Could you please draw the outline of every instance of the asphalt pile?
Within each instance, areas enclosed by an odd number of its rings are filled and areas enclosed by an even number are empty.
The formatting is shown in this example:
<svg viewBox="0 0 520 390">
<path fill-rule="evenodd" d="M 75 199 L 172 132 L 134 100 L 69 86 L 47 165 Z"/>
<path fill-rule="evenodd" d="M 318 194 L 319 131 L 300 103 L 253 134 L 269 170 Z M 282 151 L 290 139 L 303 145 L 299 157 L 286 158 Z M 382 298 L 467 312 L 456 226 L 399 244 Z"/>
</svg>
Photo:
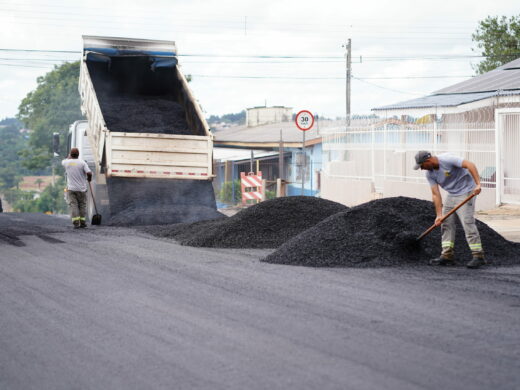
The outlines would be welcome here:
<svg viewBox="0 0 520 390">
<path fill-rule="evenodd" d="M 440 255 L 440 228 L 435 229 L 418 243 L 414 239 L 432 225 L 435 218 L 435 212 L 432 202 L 404 197 L 396 197 L 376 200 L 351 208 L 347 211 L 338 213 L 326 219 L 288 241 L 261 261 L 270 263 L 318 267 L 377 267 L 427 264 L 429 260 Z M 520 264 L 520 244 L 508 241 L 484 223 L 477 220 L 477 224 L 487 259 L 495 265 L 507 265 Z M 462 265 L 471 259 L 471 253 L 466 242 L 463 230 L 457 217 L 457 226 L 455 250 L 456 263 Z"/>
<path fill-rule="evenodd" d="M 88 61 L 87 65 L 107 127 L 110 131 L 123 132 L 135 132 L 182 135 L 194 135 L 193 130 L 190 130 L 187 122 L 185 108 L 175 96 L 179 96 L 180 82 L 176 79 L 175 68 L 163 68 L 152 70 L 152 61 L 148 56 L 112 57 L 109 62 Z"/>
<path fill-rule="evenodd" d="M 349 210 L 346 206 L 327 200 L 314 197 L 296 196 L 292 197 L 285 197 L 268 200 L 244 209 L 231 217 L 216 219 L 189 224 L 180 224 L 161 228 L 151 227 L 145 231 L 157 236 L 173 238 L 181 244 L 190 246 L 201 247 L 234 248 L 277 248 L 288 240 L 313 226 L 328 217 L 339 212 Z"/>
<path fill-rule="evenodd" d="M 98 99 L 107 126 L 110 131 L 121 132 L 135 132 L 164 134 L 187 135 L 193 135 L 186 120 L 186 114 L 182 105 L 176 102 L 172 96 L 166 95 L 151 95 L 123 94 L 118 95 L 110 94 L 100 94 Z"/>
</svg>

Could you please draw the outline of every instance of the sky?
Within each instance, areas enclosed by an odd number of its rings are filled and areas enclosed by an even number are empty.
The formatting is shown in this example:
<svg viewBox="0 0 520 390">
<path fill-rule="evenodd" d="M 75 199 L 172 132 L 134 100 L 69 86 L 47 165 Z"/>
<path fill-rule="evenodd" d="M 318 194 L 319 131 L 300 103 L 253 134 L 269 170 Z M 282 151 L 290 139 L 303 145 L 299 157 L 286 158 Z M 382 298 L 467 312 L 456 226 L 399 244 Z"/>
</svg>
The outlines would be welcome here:
<svg viewBox="0 0 520 390">
<path fill-rule="evenodd" d="M 0 119 L 14 116 L 22 99 L 37 86 L 36 79 L 63 62 L 81 59 L 82 35 L 90 35 L 167 40 L 176 41 L 182 73 L 192 75 L 191 87 L 206 116 L 239 112 L 248 107 L 278 105 L 292 107 L 294 112 L 305 109 L 329 118 L 345 117 L 346 82 L 345 44 L 350 37 L 352 45 L 351 113 L 360 115 L 369 114 L 372 108 L 419 97 L 472 77 L 475 73 L 472 66 L 481 61 L 480 52 L 471 38 L 481 20 L 489 16 L 520 16 L 519 0 L 498 0 L 491 2 L 456 0 L 419 1 L 281 0 L 252 1 L 242 0 L 150 0 L 146 1 L 110 0 L 49 0 L 45 1 L 21 0 L 0 0 Z"/>
</svg>

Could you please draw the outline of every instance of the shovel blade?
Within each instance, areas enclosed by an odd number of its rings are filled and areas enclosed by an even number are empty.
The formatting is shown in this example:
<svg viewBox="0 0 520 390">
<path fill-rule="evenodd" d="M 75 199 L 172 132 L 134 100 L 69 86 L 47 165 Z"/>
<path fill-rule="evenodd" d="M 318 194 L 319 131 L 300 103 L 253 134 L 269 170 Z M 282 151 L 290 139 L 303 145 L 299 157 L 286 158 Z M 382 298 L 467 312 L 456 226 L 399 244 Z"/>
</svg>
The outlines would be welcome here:
<svg viewBox="0 0 520 390">
<path fill-rule="evenodd" d="M 101 224 L 102 216 L 101 214 L 94 214 L 92 217 L 91 225 L 99 225 Z"/>
</svg>

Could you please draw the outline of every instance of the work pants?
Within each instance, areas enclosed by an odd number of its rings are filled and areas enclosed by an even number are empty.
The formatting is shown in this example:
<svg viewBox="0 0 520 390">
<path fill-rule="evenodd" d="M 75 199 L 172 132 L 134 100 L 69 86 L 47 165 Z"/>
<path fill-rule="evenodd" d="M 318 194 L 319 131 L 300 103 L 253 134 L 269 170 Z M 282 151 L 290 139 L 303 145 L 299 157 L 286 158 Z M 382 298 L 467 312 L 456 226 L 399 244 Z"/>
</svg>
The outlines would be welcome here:
<svg viewBox="0 0 520 390">
<path fill-rule="evenodd" d="M 441 226 L 442 242 L 442 257 L 449 258 L 453 258 L 456 232 L 456 225 L 455 214 L 457 214 L 465 233 L 466 240 L 472 253 L 473 257 L 483 258 L 484 254 L 480 237 L 476 224 L 476 221 L 474 216 L 476 197 L 474 197 L 461 207 L 452 215 L 443 222 Z M 448 213 L 460 203 L 468 197 L 471 193 L 460 195 L 448 195 L 445 200 L 442 212 L 444 216 Z"/>
<path fill-rule="evenodd" d="M 68 190 L 68 199 L 72 221 L 75 226 L 86 225 L 86 210 L 87 192 L 75 191 Z"/>
</svg>

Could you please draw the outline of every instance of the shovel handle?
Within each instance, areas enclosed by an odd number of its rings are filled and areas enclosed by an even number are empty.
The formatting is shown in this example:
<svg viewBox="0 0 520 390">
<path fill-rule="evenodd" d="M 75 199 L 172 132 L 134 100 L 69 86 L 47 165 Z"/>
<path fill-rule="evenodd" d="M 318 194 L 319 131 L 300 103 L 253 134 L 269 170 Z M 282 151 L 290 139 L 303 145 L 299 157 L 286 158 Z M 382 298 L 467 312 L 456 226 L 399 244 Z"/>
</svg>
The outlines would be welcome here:
<svg viewBox="0 0 520 390">
<path fill-rule="evenodd" d="M 90 190 L 92 196 L 95 209 L 96 213 L 97 215 L 98 213 L 97 208 L 94 195 L 93 191 L 92 190 L 91 183 L 90 181 L 88 182 Z"/>
<path fill-rule="evenodd" d="M 474 193 L 473 193 L 470 195 L 460 203 L 454 208 L 441 218 L 440 223 L 441 223 L 454 213 L 461 207 L 465 204 L 475 196 L 478 194 Z M 417 239 L 417 241 L 421 240 L 424 236 L 428 235 L 431 231 L 435 229 L 438 225 L 434 224 L 433 225 L 420 235 Z"/>
</svg>

